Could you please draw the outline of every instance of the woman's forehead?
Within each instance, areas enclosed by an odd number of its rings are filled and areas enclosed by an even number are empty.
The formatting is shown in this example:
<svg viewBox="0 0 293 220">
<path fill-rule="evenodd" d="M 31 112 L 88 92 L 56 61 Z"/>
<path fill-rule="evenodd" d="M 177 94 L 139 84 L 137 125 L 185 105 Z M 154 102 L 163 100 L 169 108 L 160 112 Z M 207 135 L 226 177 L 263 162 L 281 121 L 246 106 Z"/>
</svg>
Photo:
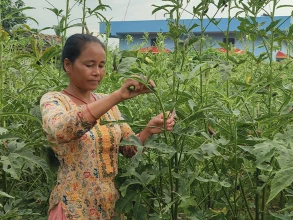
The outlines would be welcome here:
<svg viewBox="0 0 293 220">
<path fill-rule="evenodd" d="M 80 55 L 80 58 L 92 57 L 92 59 L 94 59 L 98 57 L 100 58 L 103 57 L 103 58 L 107 56 L 106 55 L 104 48 L 98 43 L 94 42 L 90 42 L 86 44 L 82 51 Z"/>
</svg>

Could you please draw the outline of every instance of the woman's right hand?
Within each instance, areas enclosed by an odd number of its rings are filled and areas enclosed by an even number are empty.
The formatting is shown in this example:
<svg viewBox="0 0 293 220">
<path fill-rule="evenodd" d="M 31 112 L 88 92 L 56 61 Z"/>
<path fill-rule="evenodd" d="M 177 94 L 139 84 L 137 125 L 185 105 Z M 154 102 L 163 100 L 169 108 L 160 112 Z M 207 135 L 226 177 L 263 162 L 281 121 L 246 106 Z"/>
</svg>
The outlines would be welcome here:
<svg viewBox="0 0 293 220">
<path fill-rule="evenodd" d="M 147 93 L 151 93 L 152 91 L 149 87 L 140 82 L 135 80 L 136 79 L 126 79 L 126 80 L 122 86 L 118 91 L 120 95 L 122 100 L 124 100 L 132 98 L 137 96 L 141 94 Z M 150 87 L 155 88 L 155 84 L 151 79 L 148 83 Z"/>
</svg>

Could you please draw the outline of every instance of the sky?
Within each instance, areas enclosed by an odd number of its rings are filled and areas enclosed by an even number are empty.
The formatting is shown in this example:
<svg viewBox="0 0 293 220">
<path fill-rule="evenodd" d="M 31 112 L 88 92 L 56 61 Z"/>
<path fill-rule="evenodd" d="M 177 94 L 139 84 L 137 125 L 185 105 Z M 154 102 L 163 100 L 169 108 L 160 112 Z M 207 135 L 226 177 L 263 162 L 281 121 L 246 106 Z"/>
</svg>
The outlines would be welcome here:
<svg viewBox="0 0 293 220">
<path fill-rule="evenodd" d="M 146 20 L 166 19 L 163 12 L 158 12 L 152 15 L 152 10 L 156 9 L 151 5 L 160 5 L 168 3 L 168 2 L 160 0 L 102 0 L 103 3 L 108 5 L 112 8 L 101 12 L 106 18 L 113 21 Z M 54 13 L 46 8 L 54 8 L 65 10 L 66 0 L 23 0 L 26 6 L 34 7 L 34 9 L 24 11 L 27 16 L 31 16 L 38 21 L 38 24 L 32 21 L 27 22 L 30 27 L 41 29 L 47 27 L 51 27 L 58 24 L 58 20 Z M 82 14 L 82 6 L 76 4 L 72 9 L 70 15 L 71 24 L 79 23 L 78 18 L 80 18 Z M 99 33 L 99 20 L 95 17 L 85 19 L 90 32 Z M 192 18 L 192 15 L 187 12 L 192 12 L 192 7 L 198 4 L 199 0 L 190 0 L 184 11 L 188 11 L 182 13 L 182 18 Z M 290 15 L 293 9 L 293 7 L 284 7 L 276 10 L 276 15 Z M 98 0 L 87 0 L 87 7 L 92 9 L 98 6 Z M 81 27 L 74 27 L 67 30 L 68 35 L 79 32 L 81 32 Z M 216 15 L 216 17 L 227 17 L 228 12 L 225 9 L 223 12 Z M 279 0 L 279 5 L 287 5 L 290 0 Z M 211 7 L 208 12 L 210 16 L 214 14 L 216 10 L 216 8 Z M 50 34 L 56 34 L 52 29 L 43 31 L 43 33 Z M 267 5 L 265 9 L 270 12 L 272 10 L 271 5 Z M 75 0 L 70 0 L 70 7 L 77 1 Z M 114 39 L 113 44 L 117 43 Z M 243 2 L 247 2 L 247 0 L 243 0 Z M 235 9 L 232 13 L 236 13 Z"/>
</svg>

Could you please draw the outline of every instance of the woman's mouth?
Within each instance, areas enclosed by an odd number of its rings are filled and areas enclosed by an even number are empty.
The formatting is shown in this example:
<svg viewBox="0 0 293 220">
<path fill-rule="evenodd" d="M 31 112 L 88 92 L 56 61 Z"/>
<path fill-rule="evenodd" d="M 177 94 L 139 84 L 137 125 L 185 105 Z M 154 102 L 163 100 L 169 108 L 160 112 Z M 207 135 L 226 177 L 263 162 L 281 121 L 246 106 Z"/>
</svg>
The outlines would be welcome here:
<svg viewBox="0 0 293 220">
<path fill-rule="evenodd" d="M 97 80 L 89 80 L 89 83 L 94 84 L 99 84 L 99 81 Z"/>
</svg>

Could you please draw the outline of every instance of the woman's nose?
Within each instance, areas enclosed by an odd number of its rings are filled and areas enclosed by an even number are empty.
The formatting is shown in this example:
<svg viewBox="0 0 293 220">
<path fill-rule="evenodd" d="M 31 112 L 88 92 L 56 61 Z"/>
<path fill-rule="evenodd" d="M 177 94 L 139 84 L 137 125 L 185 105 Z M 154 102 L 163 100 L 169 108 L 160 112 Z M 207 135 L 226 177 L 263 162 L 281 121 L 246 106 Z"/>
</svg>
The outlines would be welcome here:
<svg viewBox="0 0 293 220">
<path fill-rule="evenodd" d="M 99 75 L 101 70 L 99 69 L 101 68 L 98 67 L 94 68 L 94 70 L 92 72 L 93 75 Z"/>
</svg>

